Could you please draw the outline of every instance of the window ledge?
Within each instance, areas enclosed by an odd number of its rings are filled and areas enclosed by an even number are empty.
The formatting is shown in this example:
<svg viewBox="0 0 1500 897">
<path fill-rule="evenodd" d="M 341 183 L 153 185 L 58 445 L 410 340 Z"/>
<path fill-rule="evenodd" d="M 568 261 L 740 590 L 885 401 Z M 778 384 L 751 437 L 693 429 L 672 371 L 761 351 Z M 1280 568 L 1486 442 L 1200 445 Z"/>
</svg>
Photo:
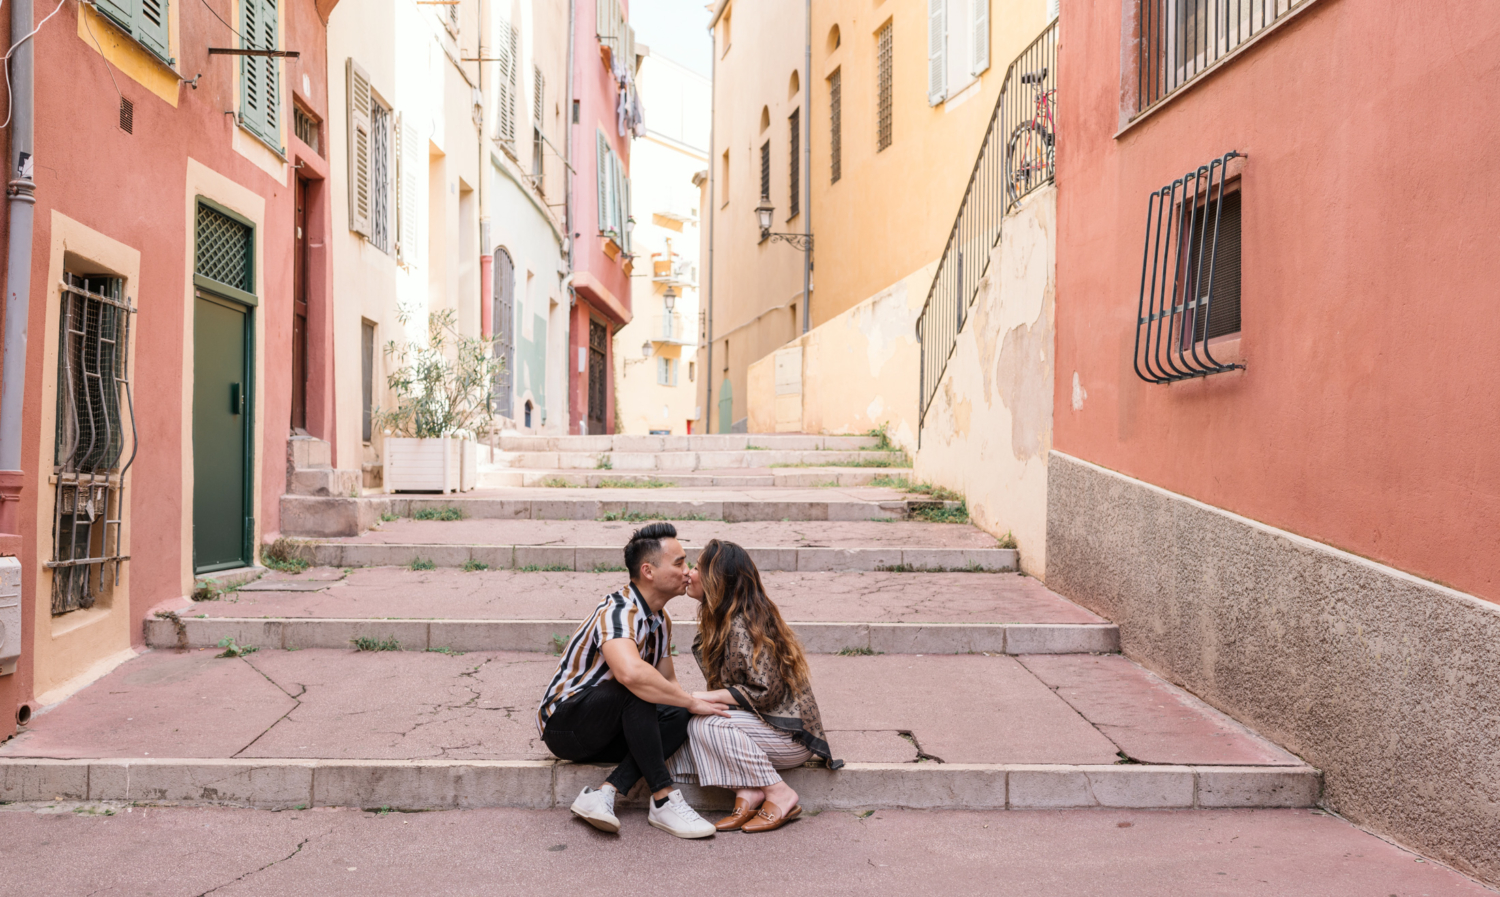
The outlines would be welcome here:
<svg viewBox="0 0 1500 897">
<path fill-rule="evenodd" d="M 272 152 L 284 163 L 288 161 L 284 147 L 279 147 L 273 142 L 262 136 L 247 125 L 240 113 L 236 112 L 235 117 L 237 126 L 248 135 Z"/>
<path fill-rule="evenodd" d="M 1282 30 L 1290 23 L 1299 20 L 1307 10 L 1321 5 L 1320 0 L 1306 0 L 1302 4 L 1210 65 L 1155 104 L 1126 123 L 1112 136 L 1117 140 L 1154 116 L 1158 112 L 1212 77 L 1263 41 Z"/>
</svg>

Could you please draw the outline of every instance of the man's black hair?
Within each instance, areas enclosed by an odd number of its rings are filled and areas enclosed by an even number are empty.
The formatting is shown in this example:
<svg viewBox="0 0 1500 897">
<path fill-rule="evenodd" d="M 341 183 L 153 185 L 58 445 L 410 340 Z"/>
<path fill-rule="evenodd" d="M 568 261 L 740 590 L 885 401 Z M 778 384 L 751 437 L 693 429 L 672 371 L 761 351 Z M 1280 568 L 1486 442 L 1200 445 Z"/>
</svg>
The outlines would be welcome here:
<svg viewBox="0 0 1500 897">
<path fill-rule="evenodd" d="M 641 565 L 648 562 L 653 562 L 660 556 L 662 539 L 676 538 L 677 532 L 673 524 L 666 522 L 653 522 L 633 532 L 624 550 L 625 565 L 632 581 L 641 576 Z"/>
</svg>

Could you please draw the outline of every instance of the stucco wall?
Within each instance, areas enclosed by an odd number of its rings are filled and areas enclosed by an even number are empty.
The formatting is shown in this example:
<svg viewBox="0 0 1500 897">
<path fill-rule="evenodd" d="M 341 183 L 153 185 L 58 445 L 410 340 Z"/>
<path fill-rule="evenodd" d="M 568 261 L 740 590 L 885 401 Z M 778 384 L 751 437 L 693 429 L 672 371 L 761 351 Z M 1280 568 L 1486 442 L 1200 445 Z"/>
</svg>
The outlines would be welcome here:
<svg viewBox="0 0 1500 897">
<path fill-rule="evenodd" d="M 1500 881 L 1500 752 L 1500 611 L 1494 604 L 1053 451 L 1049 466 L 1047 579 L 1049 586 L 1119 624 L 1124 652 L 1323 769 L 1327 804 L 1354 821 L 1492 882 Z"/>
<path fill-rule="evenodd" d="M 1056 228 L 1056 189 L 1048 188 L 1034 194 L 1003 224 L 1001 240 L 992 253 L 989 267 L 929 409 L 915 461 L 915 476 L 924 481 L 943 485 L 965 494 L 974 523 L 997 536 L 1010 531 L 1018 542 L 1022 570 L 1040 576 L 1046 568 L 1047 456 L 1052 442 L 1054 312 Z"/>
</svg>

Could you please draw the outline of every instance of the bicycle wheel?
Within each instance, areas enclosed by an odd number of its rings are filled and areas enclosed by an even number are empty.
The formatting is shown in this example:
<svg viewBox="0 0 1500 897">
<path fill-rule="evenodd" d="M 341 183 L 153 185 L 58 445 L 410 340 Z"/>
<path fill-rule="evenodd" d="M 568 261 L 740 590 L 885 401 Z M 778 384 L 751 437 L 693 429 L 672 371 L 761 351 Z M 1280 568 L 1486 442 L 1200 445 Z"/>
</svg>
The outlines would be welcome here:
<svg viewBox="0 0 1500 897">
<path fill-rule="evenodd" d="M 1028 121 L 1020 124 L 1012 132 L 1007 142 L 1005 162 L 1005 181 L 1007 193 L 1007 207 L 1050 178 L 1054 159 L 1054 135 L 1039 121 Z"/>
</svg>

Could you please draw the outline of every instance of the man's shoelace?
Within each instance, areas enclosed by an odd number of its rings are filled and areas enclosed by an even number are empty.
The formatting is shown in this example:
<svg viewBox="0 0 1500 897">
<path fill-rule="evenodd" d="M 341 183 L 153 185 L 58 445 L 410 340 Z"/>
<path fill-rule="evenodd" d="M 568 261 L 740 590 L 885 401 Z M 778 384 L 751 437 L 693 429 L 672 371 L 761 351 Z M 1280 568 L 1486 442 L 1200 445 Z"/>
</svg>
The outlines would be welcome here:
<svg viewBox="0 0 1500 897">
<path fill-rule="evenodd" d="M 702 821 L 702 817 L 683 799 L 673 799 L 670 803 L 679 816 L 686 821 Z"/>
</svg>

